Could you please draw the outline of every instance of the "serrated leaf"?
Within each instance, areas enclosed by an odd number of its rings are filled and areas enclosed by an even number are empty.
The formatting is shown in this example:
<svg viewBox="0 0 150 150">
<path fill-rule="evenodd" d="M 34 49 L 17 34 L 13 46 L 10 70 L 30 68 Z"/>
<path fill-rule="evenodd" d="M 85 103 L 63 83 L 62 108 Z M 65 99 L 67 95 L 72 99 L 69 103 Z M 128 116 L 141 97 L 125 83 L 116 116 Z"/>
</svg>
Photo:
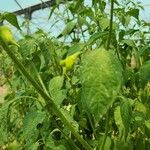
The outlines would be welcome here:
<svg viewBox="0 0 150 150">
<path fill-rule="evenodd" d="M 23 132 L 24 138 L 28 140 L 31 139 L 32 141 L 32 138 L 38 138 L 35 136 L 38 136 L 38 132 L 37 125 L 42 123 L 46 116 L 47 115 L 43 112 L 37 111 L 33 112 L 31 112 L 26 115 L 23 121 Z"/>
<path fill-rule="evenodd" d="M 50 80 L 49 86 L 49 90 L 50 94 L 52 97 L 54 101 L 57 105 L 57 106 L 61 106 L 60 105 L 66 96 L 65 93 L 65 91 L 61 89 L 63 85 L 64 79 L 64 77 L 62 76 L 58 76 L 54 77 L 54 78 Z"/>
<path fill-rule="evenodd" d="M 127 137 L 130 130 L 131 119 L 132 113 L 132 108 L 131 104 L 129 100 L 124 98 L 124 99 L 120 107 L 121 116 L 125 130 L 125 141 Z"/>
<path fill-rule="evenodd" d="M 83 56 L 81 65 L 80 70 L 80 78 L 82 86 L 81 93 L 81 100 L 85 110 L 89 113 L 90 113 L 95 117 L 96 121 L 99 121 L 101 115 L 104 115 L 113 102 L 119 91 L 122 81 L 122 68 L 119 61 L 117 59 L 110 51 L 107 51 L 103 49 L 99 49 L 89 52 L 84 56 Z"/>
<path fill-rule="evenodd" d="M 8 130 L 7 132 L 8 125 L 8 121 L 7 123 L 8 119 L 8 115 L 9 107 L 12 102 L 13 101 L 8 101 L 4 103 L 3 104 L 1 108 L 0 106 L 0 123 L 1 121 L 0 126 L 0 145 L 1 145 L 5 144 L 3 143 L 6 142 L 8 137 L 7 138 L 8 134 L 7 136 Z"/>
<path fill-rule="evenodd" d="M 19 41 L 19 45 L 20 45 L 19 51 L 21 54 L 23 58 L 31 57 L 31 54 L 35 52 L 37 47 L 36 48 L 36 43 L 34 39 L 31 37 L 27 36 L 26 38 L 25 36 L 25 39 Z"/>
</svg>

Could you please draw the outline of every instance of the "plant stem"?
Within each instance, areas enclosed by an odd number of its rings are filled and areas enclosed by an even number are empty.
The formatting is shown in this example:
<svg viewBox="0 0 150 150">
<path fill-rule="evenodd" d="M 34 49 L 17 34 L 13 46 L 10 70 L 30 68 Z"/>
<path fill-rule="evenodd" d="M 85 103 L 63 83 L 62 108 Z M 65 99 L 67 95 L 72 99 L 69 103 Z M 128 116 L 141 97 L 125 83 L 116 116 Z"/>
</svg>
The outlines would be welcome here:
<svg viewBox="0 0 150 150">
<path fill-rule="evenodd" d="M 4 66 L 2 66 L 2 68 L 3 74 L 6 80 L 2 85 L 2 86 L 7 83 L 9 83 L 7 84 L 11 87 L 9 88 L 12 88 L 12 85 L 8 77 L 7 76 L 6 72 L 4 68 Z M 4 59 L 2 56 L 2 61 L 4 62 L 5 57 Z"/>
<path fill-rule="evenodd" d="M 109 129 L 109 125 L 110 113 L 110 107 L 106 115 L 106 120 L 105 133 L 102 145 L 102 147 L 100 147 L 100 150 L 104 150 L 104 148 L 106 141 Z"/>
<path fill-rule="evenodd" d="M 49 94 L 46 88 L 40 75 L 37 70 L 37 68 L 36 68 L 34 63 L 32 61 L 31 64 L 33 68 L 36 73 L 37 77 L 39 81 L 40 86 L 41 86 L 45 93 L 49 96 Z"/>
<path fill-rule="evenodd" d="M 55 104 L 50 96 L 45 93 L 41 87 L 27 71 L 23 65 L 17 58 L 14 54 L 13 51 L 12 52 L 6 43 L 5 43 L 1 37 L 0 38 L 0 43 L 3 48 L 10 58 L 12 59 L 14 63 L 23 74 L 28 80 L 36 90 L 43 98 L 48 107 L 47 107 L 50 114 L 51 112 L 50 108 L 51 108 L 53 113 L 58 117 L 59 117 L 64 124 L 69 128 L 72 133 L 76 138 L 83 146 L 86 150 L 92 150 L 91 146 L 86 142 L 74 128 L 62 113 L 58 108 L 56 104 Z"/>
<path fill-rule="evenodd" d="M 38 79 L 44 91 L 48 96 L 49 94 L 46 88 L 40 75 L 41 74 L 37 74 Z"/>
<path fill-rule="evenodd" d="M 114 4 L 114 0 L 111 0 L 111 4 L 110 15 L 110 20 L 109 29 L 109 33 L 107 43 L 107 50 L 109 50 L 111 38 L 112 36 L 112 32 L 113 18 L 113 14 Z"/>
</svg>

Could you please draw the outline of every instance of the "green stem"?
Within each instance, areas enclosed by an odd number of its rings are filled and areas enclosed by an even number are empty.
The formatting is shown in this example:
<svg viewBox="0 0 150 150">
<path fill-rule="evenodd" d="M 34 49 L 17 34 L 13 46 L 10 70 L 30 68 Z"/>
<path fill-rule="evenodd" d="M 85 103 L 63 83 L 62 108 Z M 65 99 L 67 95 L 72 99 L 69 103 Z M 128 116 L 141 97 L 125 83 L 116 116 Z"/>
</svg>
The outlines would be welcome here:
<svg viewBox="0 0 150 150">
<path fill-rule="evenodd" d="M 4 68 L 4 66 L 2 66 L 2 68 L 3 74 L 6 80 L 2 85 L 2 87 L 5 83 L 6 84 L 7 82 L 11 89 L 12 87 L 12 85 L 8 77 L 7 76 L 6 72 Z M 3 63 L 4 62 L 4 58 L 2 58 Z"/>
<path fill-rule="evenodd" d="M 100 147 L 100 150 L 104 150 L 104 147 L 106 142 L 109 129 L 109 125 L 110 113 L 110 107 L 106 115 L 106 120 L 105 133 L 102 145 L 102 147 Z"/>
<path fill-rule="evenodd" d="M 46 108 L 51 108 L 53 113 L 60 118 L 63 123 L 69 128 L 72 133 L 76 138 L 83 146 L 84 148 L 88 150 L 92 150 L 91 146 L 86 142 L 74 128 L 66 118 L 61 112 L 58 108 L 56 104 L 53 101 L 50 96 L 46 94 L 41 87 L 32 77 L 26 70 L 22 63 L 20 62 L 14 54 L 13 51 L 12 52 L 6 43 L 5 43 L 1 37 L 0 36 L 0 41 L 1 45 L 10 58 L 12 59 L 14 63 L 23 74 L 28 80 L 36 90 L 41 95 L 45 101 L 45 103 L 49 106 Z M 51 112 L 50 110 L 47 111 Z"/>
<path fill-rule="evenodd" d="M 76 150 L 80 150 L 75 144 L 73 140 L 63 131 L 61 127 L 60 127 L 56 124 L 57 127 L 68 141 L 70 145 L 71 144 L 74 148 Z"/>
<path fill-rule="evenodd" d="M 48 96 L 49 94 L 43 82 L 43 80 L 42 80 L 40 75 L 38 73 L 37 75 L 38 79 L 44 91 Z"/>
<path fill-rule="evenodd" d="M 109 33 L 107 43 L 107 50 L 109 50 L 111 38 L 112 36 L 112 30 L 113 20 L 113 16 L 114 4 L 114 0 L 111 0 L 111 4 L 110 15 L 110 20 L 109 29 Z"/>
<path fill-rule="evenodd" d="M 89 121 L 90 124 L 95 138 L 97 139 L 97 136 L 95 131 L 94 124 L 92 121 L 91 117 L 89 113 L 87 113 L 87 114 Z"/>
<path fill-rule="evenodd" d="M 34 63 L 32 61 L 31 64 L 36 74 L 39 81 L 39 83 L 42 88 L 47 95 L 49 95 L 49 94 L 46 88 L 40 75 L 37 70 L 37 68 L 36 68 Z"/>
</svg>

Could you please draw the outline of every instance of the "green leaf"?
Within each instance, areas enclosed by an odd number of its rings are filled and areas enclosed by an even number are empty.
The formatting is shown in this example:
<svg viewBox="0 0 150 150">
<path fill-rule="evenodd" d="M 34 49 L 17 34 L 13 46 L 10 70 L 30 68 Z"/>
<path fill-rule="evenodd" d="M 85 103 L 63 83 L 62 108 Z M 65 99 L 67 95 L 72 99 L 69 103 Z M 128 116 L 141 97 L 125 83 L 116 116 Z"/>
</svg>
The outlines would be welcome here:
<svg viewBox="0 0 150 150">
<path fill-rule="evenodd" d="M 37 47 L 35 40 L 31 37 L 30 36 L 26 36 L 25 39 L 19 41 L 19 45 L 20 45 L 19 51 L 24 59 L 28 58 L 26 57 L 31 57 L 31 54 L 35 52 Z"/>
<path fill-rule="evenodd" d="M 100 1 L 98 0 L 99 6 L 102 13 L 106 7 L 106 2 L 104 1 Z"/>
<path fill-rule="evenodd" d="M 12 13 L 7 12 L 3 14 L 2 17 L 2 18 L 6 20 L 12 25 L 18 29 L 20 30 L 20 25 L 19 27 L 18 21 L 16 15 Z"/>
<path fill-rule="evenodd" d="M 54 3 L 52 8 L 51 6 L 50 13 L 48 19 L 50 20 L 52 16 L 53 15 L 56 8 L 58 8 L 59 5 L 57 4 L 60 3 L 58 0 L 56 0 L 56 4 Z"/>
<path fill-rule="evenodd" d="M 133 120 L 133 127 L 137 129 L 138 128 L 143 127 L 145 122 L 145 116 L 142 112 L 136 111 L 132 113 L 134 114 L 132 115 L 133 117 L 132 116 Z"/>
<path fill-rule="evenodd" d="M 150 131 L 150 120 L 146 121 L 145 120 L 145 125 Z"/>
<path fill-rule="evenodd" d="M 0 145 L 3 145 L 5 141 L 6 142 L 8 139 L 7 140 L 8 137 L 8 129 L 7 131 L 8 127 L 8 121 L 7 123 L 8 119 L 8 116 L 10 104 L 12 103 L 12 101 L 9 101 L 5 102 L 2 106 L 1 108 L 0 106 L 0 123 L 1 121 L 0 126 Z"/>
<path fill-rule="evenodd" d="M 41 61 L 39 53 L 36 54 L 35 52 L 33 55 L 32 62 L 33 66 L 35 69 L 35 70 L 39 72 L 40 71 Z"/>
<path fill-rule="evenodd" d="M 123 16 L 124 18 L 124 23 L 127 27 L 129 24 L 131 19 L 130 15 Z"/>
<path fill-rule="evenodd" d="M 36 66 L 39 67 L 40 67 L 40 66 L 39 62 L 40 62 L 40 58 L 38 57 L 37 56 L 36 60 L 39 60 L 36 62 L 35 63 L 37 64 L 34 64 L 33 60 L 34 62 L 35 60 L 35 57 L 34 60 L 32 59 L 31 61 L 30 59 L 26 60 L 25 61 L 25 66 L 30 73 L 30 75 L 31 73 L 33 77 L 36 78 L 37 78 L 38 72 L 38 70 L 36 70 L 40 68 L 36 68 Z M 36 65 L 38 65 L 39 63 L 39 66 Z"/>
<path fill-rule="evenodd" d="M 89 23 L 86 21 L 86 17 L 84 16 L 85 17 L 78 16 L 78 24 L 81 29 L 84 24 L 85 24 L 85 25 Z"/>
<path fill-rule="evenodd" d="M 119 137 L 122 137 L 124 133 L 124 127 L 121 115 L 120 106 L 118 106 L 115 108 L 114 115 L 114 119 L 117 126 L 119 130 Z"/>
<path fill-rule="evenodd" d="M 145 131 L 147 136 L 150 137 L 150 120 L 146 120 L 148 121 L 145 121 Z"/>
<path fill-rule="evenodd" d="M 66 150 L 65 146 L 64 145 L 61 145 L 57 146 L 54 148 L 52 149 L 55 150 Z"/>
<path fill-rule="evenodd" d="M 49 136 L 46 138 L 45 145 L 48 150 L 49 147 L 49 149 L 53 147 L 55 147 L 54 139 L 52 137 L 50 133 Z"/>
<path fill-rule="evenodd" d="M 114 144 L 115 144 L 114 147 L 115 150 L 131 150 L 132 148 L 131 143 L 130 142 L 126 142 L 122 140 L 123 141 L 117 140 L 116 140 Z"/>
<path fill-rule="evenodd" d="M 31 112 L 26 115 L 23 121 L 23 133 L 24 139 L 29 140 L 30 142 L 30 138 L 32 140 L 35 138 L 36 139 L 38 135 L 39 131 L 38 133 L 37 125 L 43 123 L 44 118 L 45 120 L 46 114 L 44 112 L 38 111 L 34 111 L 36 112 Z"/>
<path fill-rule="evenodd" d="M 49 90 L 52 91 L 56 90 L 60 90 L 63 85 L 64 80 L 63 76 L 58 76 L 54 77 L 54 78 L 50 80 Z"/>
<path fill-rule="evenodd" d="M 61 89 L 63 85 L 64 79 L 64 77 L 62 76 L 58 76 L 54 77 L 54 78 L 50 80 L 49 87 L 49 91 L 52 98 L 57 105 L 57 106 L 61 106 L 60 105 L 66 96 L 65 91 Z"/>
<path fill-rule="evenodd" d="M 128 134 L 130 130 L 131 120 L 132 112 L 132 108 L 131 104 L 129 100 L 124 98 L 124 99 L 120 107 L 120 109 L 121 115 L 125 130 L 125 141 L 127 138 Z"/>
<path fill-rule="evenodd" d="M 108 136 L 107 135 L 106 141 L 104 146 L 104 150 L 110 150 L 111 142 L 111 138 Z M 102 136 L 99 141 L 99 145 L 102 145 L 104 140 L 105 136 Z M 101 149 L 102 149 L 102 148 L 101 147 Z"/>
<path fill-rule="evenodd" d="M 103 49 L 96 49 L 96 50 L 89 52 L 83 56 L 81 65 L 80 70 L 80 78 L 82 86 L 81 93 L 81 101 L 87 112 L 92 114 L 95 118 L 97 122 L 101 118 L 99 117 L 105 114 L 113 102 L 119 91 L 122 83 L 122 68 L 119 61 L 117 59 L 110 51 L 107 51 Z"/>
<path fill-rule="evenodd" d="M 150 61 L 148 61 L 144 63 L 140 68 L 138 73 L 137 73 L 139 77 L 139 87 L 144 88 L 148 83 L 149 81 L 150 83 Z"/>
<path fill-rule="evenodd" d="M 36 143 L 32 143 L 26 147 L 26 149 L 31 150 L 38 150 L 39 144 L 38 142 L 34 142 Z"/>
<path fill-rule="evenodd" d="M 79 124 L 78 126 L 78 123 L 74 120 L 73 116 L 72 116 L 70 111 L 64 109 L 60 109 L 62 113 L 71 124 L 78 133 Z"/>
<path fill-rule="evenodd" d="M 149 53 L 150 55 L 150 45 L 148 44 L 145 45 L 141 48 L 139 49 L 138 53 L 138 57 L 143 56 L 145 52 Z"/>
<path fill-rule="evenodd" d="M 128 44 L 127 45 L 132 47 L 136 47 L 136 46 L 133 40 L 127 39 L 123 40 L 122 39 L 122 43 Z"/>
<path fill-rule="evenodd" d="M 59 38 L 63 36 L 69 35 L 73 30 L 75 27 L 76 23 L 72 21 L 71 21 L 67 23 L 64 29 L 60 35 L 57 37 Z"/>
<path fill-rule="evenodd" d="M 139 9 L 132 9 L 128 11 L 127 14 L 128 14 L 138 20 L 139 18 Z"/>
<path fill-rule="evenodd" d="M 78 0 L 73 4 L 75 4 L 74 8 L 74 12 L 75 12 L 79 13 L 81 9 L 82 11 L 84 8 L 84 4 L 83 6 L 84 2 L 83 4 L 84 0 Z"/>
<path fill-rule="evenodd" d="M 19 96 L 16 91 L 16 95 L 14 95 L 14 93 L 9 94 L 7 99 L 6 100 L 2 105 L 0 108 L 0 123 L 1 121 L 0 126 L 0 145 L 3 145 L 5 141 L 6 142 L 7 142 L 9 137 L 8 138 L 9 132 L 9 130 L 8 130 L 11 126 L 14 123 L 15 125 L 16 123 L 14 122 L 12 123 L 11 121 L 10 123 L 10 119 L 13 120 L 14 114 L 13 114 L 15 109 L 13 109 L 13 104 L 12 106 L 13 102 L 15 106 L 16 103 L 17 105 L 19 101 L 22 100 L 21 98 L 19 99 L 20 94 Z M 15 96 L 15 98 L 13 97 Z"/>
<path fill-rule="evenodd" d="M 100 25 L 103 30 L 104 30 L 109 27 L 109 22 L 110 22 L 108 18 L 104 17 L 106 18 L 101 18 L 100 21 Z"/>
<path fill-rule="evenodd" d="M 98 32 L 92 35 L 88 41 L 87 42 L 88 45 L 92 45 L 91 44 L 95 43 L 95 41 L 107 35 L 108 33 L 109 32 L 105 32 L 99 31 L 101 32 Z"/>
<path fill-rule="evenodd" d="M 140 134 L 136 137 L 136 141 L 134 147 L 134 149 L 139 150 L 143 150 L 141 149 L 145 150 L 148 150 L 149 149 L 149 145 L 146 149 L 146 141 L 148 140 L 144 140 L 146 139 L 145 136 L 145 132 L 144 134 Z M 149 143 L 150 142 L 148 142 L 148 143 Z"/>
<path fill-rule="evenodd" d="M 19 150 L 21 148 L 19 143 L 15 140 L 9 144 L 8 149 L 11 150 Z"/>
<path fill-rule="evenodd" d="M 56 144 L 55 146 L 55 140 L 52 138 L 52 135 L 50 133 L 49 136 L 46 138 L 45 145 L 47 150 L 48 149 L 48 150 L 66 150 L 65 146 L 60 144 L 60 145 L 58 145 Z M 57 145 L 57 146 L 56 145 Z"/>
<path fill-rule="evenodd" d="M 134 109 L 139 112 L 142 112 L 145 116 L 147 112 L 146 109 L 146 108 L 143 103 L 139 102 L 140 101 L 135 101 L 134 105 Z"/>
<path fill-rule="evenodd" d="M 82 50 L 85 46 L 85 44 L 81 43 L 75 43 L 75 44 L 71 46 L 68 50 L 68 55 L 71 55 L 77 52 Z"/>
</svg>

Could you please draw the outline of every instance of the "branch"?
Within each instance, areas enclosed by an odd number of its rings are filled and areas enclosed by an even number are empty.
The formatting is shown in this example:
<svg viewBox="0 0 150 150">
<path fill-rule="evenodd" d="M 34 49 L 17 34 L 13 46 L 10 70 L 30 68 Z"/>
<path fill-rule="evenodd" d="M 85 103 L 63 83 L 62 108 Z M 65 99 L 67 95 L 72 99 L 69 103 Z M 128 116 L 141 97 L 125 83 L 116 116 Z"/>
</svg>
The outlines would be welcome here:
<svg viewBox="0 0 150 150">
<path fill-rule="evenodd" d="M 109 29 L 109 33 L 107 43 L 107 50 L 109 50 L 111 38 L 112 36 L 111 37 L 112 33 L 113 17 L 113 13 L 114 5 L 114 0 L 111 0 L 111 4 L 110 15 L 110 20 Z"/>
</svg>

